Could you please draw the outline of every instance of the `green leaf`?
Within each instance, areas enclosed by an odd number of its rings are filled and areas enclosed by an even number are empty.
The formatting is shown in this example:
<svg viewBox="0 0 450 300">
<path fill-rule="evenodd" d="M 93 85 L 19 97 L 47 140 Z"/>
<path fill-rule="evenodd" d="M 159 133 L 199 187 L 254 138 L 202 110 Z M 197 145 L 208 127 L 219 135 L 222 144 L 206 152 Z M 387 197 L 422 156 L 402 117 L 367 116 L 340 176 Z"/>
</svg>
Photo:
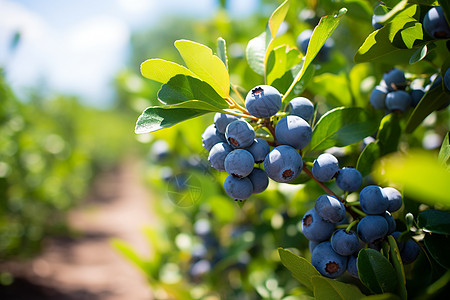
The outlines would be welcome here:
<svg viewBox="0 0 450 300">
<path fill-rule="evenodd" d="M 413 23 L 407 25 L 400 33 L 403 41 L 408 49 L 414 48 L 413 47 L 416 40 L 422 40 L 423 38 L 423 33 L 422 24 L 419 22 L 411 22 Z"/>
<path fill-rule="evenodd" d="M 424 244 L 431 256 L 443 267 L 450 270 L 450 257 L 448 251 L 450 248 L 450 235 L 430 234 L 426 234 L 424 240 Z"/>
<path fill-rule="evenodd" d="M 397 293 L 398 294 L 400 295 L 402 300 L 407 300 L 406 280 L 404 268 L 402 260 L 400 255 L 400 251 L 398 247 L 397 243 L 395 239 L 392 235 L 387 236 L 388 241 L 390 250 L 390 258 L 396 272 L 398 280 Z"/>
<path fill-rule="evenodd" d="M 376 180 L 383 182 L 387 181 L 404 186 L 404 193 L 411 196 L 415 199 L 420 199 L 420 201 L 431 205 L 441 205 L 446 207 L 450 207 L 450 193 L 448 193 L 448 188 L 450 180 L 450 173 L 437 159 L 433 153 L 417 150 L 411 150 L 409 154 L 404 155 L 400 154 L 392 154 L 385 157 L 378 163 L 373 174 Z"/>
<path fill-rule="evenodd" d="M 361 249 L 358 255 L 357 262 L 357 266 L 360 279 L 365 286 L 369 288 L 373 292 L 379 294 L 387 292 L 395 292 L 397 285 L 397 277 L 394 268 L 387 259 L 379 252 L 373 249 Z"/>
<path fill-rule="evenodd" d="M 348 11 L 344 8 L 339 11 L 338 14 L 331 16 L 332 15 L 322 17 L 318 25 L 315 27 L 311 37 L 301 70 L 297 75 L 286 93 L 284 94 L 283 98 L 283 102 L 288 101 L 287 97 L 294 88 L 297 83 L 302 79 L 306 72 L 309 66 L 312 62 L 326 41 L 331 35 L 339 24 L 341 17 Z"/>
<path fill-rule="evenodd" d="M 278 251 L 282 264 L 292 273 L 293 277 L 310 290 L 313 290 L 312 279 L 315 276 L 321 276 L 320 274 L 309 261 L 302 257 L 298 256 L 287 250 L 280 248 L 279 247 Z"/>
<path fill-rule="evenodd" d="M 429 43 L 424 45 L 418 49 L 416 51 L 411 57 L 409 63 L 409 64 L 413 64 L 418 62 L 424 59 L 428 53 L 432 51 L 437 46 L 433 43 Z"/>
<path fill-rule="evenodd" d="M 271 85 L 275 80 L 280 78 L 293 67 L 301 62 L 300 54 L 297 49 L 291 49 L 286 45 L 282 45 L 282 46 L 275 48 L 271 53 L 269 57 L 267 70 L 268 70 L 267 80 L 267 84 Z"/>
<path fill-rule="evenodd" d="M 206 46 L 189 40 L 176 40 L 175 45 L 187 66 L 198 77 L 212 86 L 217 93 L 222 97 L 225 98 L 229 96 L 230 82 L 228 71 L 225 65 L 218 56 L 213 55 L 212 50 Z"/>
<path fill-rule="evenodd" d="M 276 35 L 279 28 L 279 27 L 284 20 L 289 10 L 290 2 L 290 0 L 286 0 L 274 11 L 269 19 L 268 24 L 268 25 L 273 39 Z"/>
<path fill-rule="evenodd" d="M 217 54 L 218 56 L 222 61 L 227 69 L 228 69 L 228 63 L 226 46 L 226 42 L 223 38 L 219 37 L 217 43 L 218 43 L 217 50 Z"/>
<path fill-rule="evenodd" d="M 165 83 L 169 81 L 173 77 L 179 74 L 181 74 L 195 77 L 196 75 L 189 70 L 185 67 L 175 63 L 161 59 L 150 59 L 143 62 L 140 67 L 141 73 L 144 77 L 161 83 Z"/>
<path fill-rule="evenodd" d="M 396 15 L 401 13 L 405 11 L 407 6 L 407 0 L 402 0 L 386 14 L 384 15 L 375 15 L 374 19 L 376 20 L 374 21 L 382 24 L 387 22 L 393 19 Z"/>
<path fill-rule="evenodd" d="M 313 286 L 315 299 L 320 300 L 327 300 L 331 299 L 335 300 L 356 300 L 361 299 L 365 296 L 361 292 L 355 285 L 343 283 L 336 280 L 331 279 L 320 276 L 312 276 L 312 282 Z"/>
<path fill-rule="evenodd" d="M 430 6 L 438 6 L 439 4 L 437 0 L 408 0 L 408 3 L 413 4 L 425 5 Z"/>
<path fill-rule="evenodd" d="M 382 120 L 378 131 L 377 138 L 381 156 L 397 151 L 401 135 L 401 131 L 399 115 L 395 114 L 387 114 Z"/>
<path fill-rule="evenodd" d="M 406 25 L 410 26 L 409 22 L 410 23 L 418 22 L 417 21 L 417 17 L 419 13 L 419 7 L 416 5 L 412 5 L 407 7 L 403 10 L 391 21 L 389 33 L 388 32 L 390 42 L 394 42 L 395 36 L 404 29 Z M 422 35 L 422 33 L 419 34 Z"/>
<path fill-rule="evenodd" d="M 440 149 L 438 159 L 443 165 L 445 165 L 449 164 L 450 160 L 450 149 L 449 136 L 449 132 L 448 132 L 445 137 Z"/>
<path fill-rule="evenodd" d="M 361 108 L 353 107 L 348 108 L 344 107 L 340 107 L 332 110 L 323 115 L 314 127 L 311 141 L 304 153 L 311 151 L 317 151 L 327 149 L 334 146 L 341 147 L 355 143 L 376 132 L 378 125 L 378 120 Z"/>
<path fill-rule="evenodd" d="M 179 107 L 175 106 L 165 107 L 161 107 L 157 106 L 149 107 L 140 115 L 137 121 L 135 129 L 135 133 L 139 134 L 144 133 L 148 133 L 173 126 L 180 122 L 211 112 L 213 111 L 211 110 L 198 109 L 190 108 Z M 202 106 L 205 103 L 201 103 Z M 183 105 L 189 105 L 188 103 Z"/>
<path fill-rule="evenodd" d="M 418 226 L 424 230 L 432 233 L 441 234 L 450 234 L 450 212 L 438 210 L 427 210 L 420 213 L 418 217 Z"/>
<path fill-rule="evenodd" d="M 352 97 L 348 80 L 346 75 L 343 73 L 339 74 L 326 73 L 319 75 L 315 76 L 312 80 L 312 85 L 308 88 L 313 94 L 322 96 L 331 104 L 335 106 L 351 106 L 352 102 Z"/>
<path fill-rule="evenodd" d="M 436 110 L 440 109 L 446 105 L 450 100 L 450 96 L 443 91 L 441 86 L 438 86 L 428 91 L 413 111 L 409 118 L 405 128 L 405 133 L 412 133 L 423 120 L 431 113 Z"/>
<path fill-rule="evenodd" d="M 401 300 L 397 295 L 389 293 L 383 293 L 385 294 L 373 295 L 367 296 L 362 299 L 366 300 Z"/>
<path fill-rule="evenodd" d="M 266 32 L 263 33 L 256 37 L 250 40 L 247 46 L 246 51 L 246 55 L 247 61 L 249 65 L 256 73 L 260 75 L 264 75 L 265 69 L 265 64 L 264 66 L 265 61 L 266 45 Z"/>
<path fill-rule="evenodd" d="M 374 162 L 380 157 L 380 148 L 378 144 L 379 143 L 373 142 L 367 145 L 361 153 L 358 159 L 357 163 L 356 168 L 361 174 L 364 177 L 370 174 L 372 170 Z"/>
<path fill-rule="evenodd" d="M 229 107 L 227 103 L 210 85 L 205 82 L 193 77 L 184 75 L 177 75 L 172 78 L 165 84 L 164 83 L 158 93 L 158 98 L 164 105 L 173 105 L 192 100 L 199 100 L 215 107 L 218 109 L 225 109 Z"/>
</svg>

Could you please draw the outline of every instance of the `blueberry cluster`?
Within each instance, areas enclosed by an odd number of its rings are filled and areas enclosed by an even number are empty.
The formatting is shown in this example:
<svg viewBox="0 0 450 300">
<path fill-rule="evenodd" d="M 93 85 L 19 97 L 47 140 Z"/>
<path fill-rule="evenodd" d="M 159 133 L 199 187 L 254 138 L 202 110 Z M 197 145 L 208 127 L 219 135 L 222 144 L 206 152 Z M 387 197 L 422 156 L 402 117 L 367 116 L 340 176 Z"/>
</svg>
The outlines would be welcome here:
<svg viewBox="0 0 450 300">
<path fill-rule="evenodd" d="M 270 178 L 277 182 L 285 183 L 293 181 L 300 173 L 303 167 L 303 161 L 299 151 L 308 145 L 312 136 L 312 129 L 308 122 L 314 114 L 314 107 L 310 100 L 303 97 L 298 97 L 291 100 L 283 116 L 272 130 L 274 135 L 273 150 L 265 139 L 256 137 L 255 130 L 252 125 L 258 126 L 261 122 L 269 120 L 281 109 L 281 95 L 273 86 L 261 85 L 250 90 L 245 99 L 245 105 L 248 112 L 259 120 L 251 123 L 232 114 L 216 113 L 213 124 L 208 127 L 202 135 L 203 145 L 209 153 L 208 159 L 214 169 L 227 172 L 229 176 L 225 180 L 224 187 L 227 194 L 236 200 L 244 201 L 254 193 L 260 193 L 267 188 Z"/>
<path fill-rule="evenodd" d="M 405 264 L 411 263 L 417 258 L 420 249 L 416 242 L 411 239 L 405 242 L 399 242 L 400 232 L 396 232 L 396 223 L 391 213 L 401 208 L 402 204 L 402 197 L 399 191 L 391 187 L 382 188 L 371 184 L 360 191 L 359 198 L 363 217 L 353 217 L 353 221 L 347 225 L 346 205 L 333 195 L 322 195 L 318 197 L 313 208 L 306 212 L 302 219 L 301 228 L 304 235 L 310 241 L 311 263 L 322 275 L 331 278 L 340 277 L 347 269 L 352 276 L 358 277 L 356 265 L 357 253 L 366 246 L 379 250 L 381 241 L 388 235 L 393 235 L 397 241 L 402 259 Z M 356 223 L 356 231 L 351 230 Z"/>
</svg>

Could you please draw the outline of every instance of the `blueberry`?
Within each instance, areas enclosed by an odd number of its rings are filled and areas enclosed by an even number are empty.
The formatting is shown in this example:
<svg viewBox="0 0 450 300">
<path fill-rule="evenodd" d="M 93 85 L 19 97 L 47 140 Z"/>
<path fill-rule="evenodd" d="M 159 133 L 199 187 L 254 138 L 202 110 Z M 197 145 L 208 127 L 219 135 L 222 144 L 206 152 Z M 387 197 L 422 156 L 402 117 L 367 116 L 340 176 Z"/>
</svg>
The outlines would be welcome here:
<svg viewBox="0 0 450 300">
<path fill-rule="evenodd" d="M 333 155 L 328 153 L 323 153 L 316 158 L 313 164 L 312 171 L 313 176 L 319 181 L 324 182 L 331 180 L 339 170 L 339 166 L 337 158 Z"/>
<path fill-rule="evenodd" d="M 275 136 L 278 142 L 281 144 L 289 145 L 297 149 L 302 149 L 308 145 L 311 140 L 312 136 L 312 130 L 309 124 L 304 120 L 300 117 L 295 115 L 289 115 L 279 120 L 275 128 Z"/>
<path fill-rule="evenodd" d="M 359 244 L 359 239 L 357 235 L 353 230 L 348 232 L 344 229 L 337 229 L 333 234 L 330 241 L 332 247 L 335 252 L 339 254 L 344 256 L 348 256 L 354 253 L 358 250 Z"/>
<path fill-rule="evenodd" d="M 418 244 L 412 239 L 410 239 L 404 243 L 404 248 L 400 251 L 400 255 L 402 259 L 403 264 L 409 264 L 415 261 L 417 258 L 420 252 L 420 248 Z"/>
<path fill-rule="evenodd" d="M 387 211 L 386 211 L 383 216 L 385 218 L 388 225 L 388 231 L 387 235 L 389 235 L 393 233 L 395 231 L 396 227 L 396 223 L 392 215 Z"/>
<path fill-rule="evenodd" d="M 246 148 L 252 145 L 255 138 L 255 133 L 253 127 L 249 123 L 244 120 L 236 120 L 228 124 L 226 128 L 225 135 L 226 139 L 230 145 L 234 148 Z"/>
<path fill-rule="evenodd" d="M 400 209 L 402 205 L 402 196 L 400 192 L 396 189 L 392 187 L 387 187 L 383 188 L 383 194 L 387 197 L 388 201 L 388 206 L 387 211 L 392 212 L 394 212 Z"/>
<path fill-rule="evenodd" d="M 212 124 L 206 128 L 202 135 L 202 139 L 203 147 L 209 152 L 214 145 L 220 142 L 224 142 L 226 141 L 225 136 L 218 131 L 217 130 L 214 124 Z"/>
<path fill-rule="evenodd" d="M 215 169 L 219 171 L 225 171 L 225 159 L 229 153 L 233 150 L 231 146 L 228 143 L 224 142 L 219 142 L 212 147 L 209 153 L 208 159 L 211 164 L 211 166 Z"/>
<path fill-rule="evenodd" d="M 399 238 L 401 234 L 401 232 L 397 231 L 394 232 L 390 234 L 394 237 L 395 241 L 396 239 L 397 245 L 398 246 L 400 253 L 403 249 L 405 244 L 404 242 L 400 242 L 399 239 Z"/>
<path fill-rule="evenodd" d="M 253 155 L 255 163 L 259 163 L 258 164 L 263 162 L 266 156 L 270 151 L 270 147 L 266 140 L 265 140 L 261 138 L 256 138 L 253 143 L 247 150 Z"/>
<path fill-rule="evenodd" d="M 370 104 L 376 109 L 384 110 L 386 107 L 385 102 L 386 96 L 388 92 L 387 88 L 381 85 L 377 85 L 372 91 L 369 100 Z"/>
<path fill-rule="evenodd" d="M 402 90 L 398 90 L 398 91 L 389 92 L 386 96 L 386 108 L 391 111 L 396 111 L 403 112 L 409 109 L 411 106 L 412 101 L 410 95 L 406 92 Z"/>
<path fill-rule="evenodd" d="M 223 113 L 216 113 L 214 117 L 214 123 L 217 130 L 219 132 L 223 134 L 225 134 L 226 127 L 227 127 L 230 122 L 231 124 L 231 122 L 239 119 L 240 118 L 234 115 Z"/>
<path fill-rule="evenodd" d="M 306 121 L 308 121 L 313 118 L 314 112 L 314 104 L 308 99 L 304 97 L 297 97 L 293 99 L 292 99 L 289 103 L 287 111 L 292 115 L 296 115 L 300 117 Z"/>
<path fill-rule="evenodd" d="M 248 92 L 245 101 L 245 105 L 249 113 L 254 116 L 258 118 L 269 118 L 277 113 L 281 106 L 281 95 L 277 89 L 271 86 L 267 85 L 259 85 L 254 88 Z"/>
<path fill-rule="evenodd" d="M 369 185 L 362 189 L 359 196 L 360 204 L 363 211 L 367 214 L 384 214 L 388 207 L 389 203 L 388 199 L 384 193 L 382 188 L 378 186 L 373 185 Z"/>
<path fill-rule="evenodd" d="M 254 159 L 250 152 L 246 150 L 242 149 L 235 149 L 228 154 L 225 159 L 224 164 L 225 170 L 228 174 L 239 178 L 246 177 L 251 173 L 254 167 Z"/>
<path fill-rule="evenodd" d="M 425 91 L 422 89 L 414 89 L 410 91 L 409 94 L 411 98 L 411 105 L 412 107 L 416 107 L 425 94 Z"/>
<path fill-rule="evenodd" d="M 396 68 L 394 68 L 389 71 L 383 74 L 383 80 L 386 85 L 389 92 L 392 91 L 400 89 L 404 89 L 406 87 L 407 83 L 404 72 Z"/>
<path fill-rule="evenodd" d="M 356 254 L 349 256 L 348 259 L 347 270 L 351 276 L 355 278 L 359 278 L 359 276 L 357 268 L 357 254 L 355 255 Z"/>
<path fill-rule="evenodd" d="M 284 182 L 284 183 L 293 181 L 297 177 L 301 171 L 303 166 L 303 162 L 301 157 L 297 150 L 287 145 L 278 146 L 268 153 L 264 161 L 264 168 L 268 176 L 273 180 L 279 182 Z"/>
<path fill-rule="evenodd" d="M 333 224 L 322 219 L 317 213 L 314 208 L 312 208 L 306 212 L 302 219 L 301 228 L 302 232 L 307 239 L 311 241 L 320 242 L 324 241 L 329 239 L 333 233 L 334 229 L 334 224 Z"/>
<path fill-rule="evenodd" d="M 344 205 L 335 197 L 331 195 L 322 195 L 317 198 L 315 205 L 315 209 L 318 214 L 326 221 L 333 223 L 337 223 L 344 219 L 346 214 L 346 210 Z"/>
<path fill-rule="evenodd" d="M 376 30 L 381 29 L 383 26 L 383 24 L 376 22 L 375 17 L 375 13 L 372 17 L 372 21 L 371 21 L 373 29 Z"/>
<path fill-rule="evenodd" d="M 357 234 L 361 240 L 367 243 L 373 243 L 381 239 L 388 234 L 388 225 L 386 220 L 383 216 L 375 215 L 369 215 L 364 217 L 360 221 L 357 226 Z"/>
<path fill-rule="evenodd" d="M 428 11 L 424 18 L 423 23 L 423 27 L 426 33 L 430 36 L 435 39 L 445 39 L 450 38 L 450 28 L 448 24 L 444 15 L 443 9 L 439 6 L 435 6 L 428 10 Z"/>
<path fill-rule="evenodd" d="M 264 191 L 267 187 L 269 183 L 269 180 L 267 175 L 265 171 L 259 168 L 254 168 L 253 170 L 248 177 L 251 181 L 253 186 L 253 193 L 260 193 Z"/>
<path fill-rule="evenodd" d="M 308 245 L 308 247 L 311 254 L 315 248 L 319 243 L 320 245 L 320 242 L 316 242 L 316 241 L 309 240 Z"/>
<path fill-rule="evenodd" d="M 447 90 L 450 91 L 450 68 L 448 69 L 447 69 L 444 75 L 444 84 Z"/>
<path fill-rule="evenodd" d="M 245 177 L 243 178 L 239 178 L 229 175 L 225 180 L 224 184 L 224 188 L 227 194 L 231 197 L 236 200 L 245 200 L 249 198 L 253 192 L 253 187 L 251 182 L 249 178 Z"/>
<path fill-rule="evenodd" d="M 345 167 L 341 169 L 337 172 L 336 179 L 336 183 L 340 189 L 341 188 L 344 191 L 348 191 L 353 192 L 359 189 L 359 188 L 362 184 L 363 180 L 361 173 L 356 169 L 351 167 Z"/>
<path fill-rule="evenodd" d="M 340 276 L 345 272 L 347 268 L 348 258 L 344 256 L 338 254 L 333 250 L 329 241 L 324 242 L 316 246 L 311 256 L 311 264 L 324 276 L 330 278 L 336 278 Z"/>
</svg>

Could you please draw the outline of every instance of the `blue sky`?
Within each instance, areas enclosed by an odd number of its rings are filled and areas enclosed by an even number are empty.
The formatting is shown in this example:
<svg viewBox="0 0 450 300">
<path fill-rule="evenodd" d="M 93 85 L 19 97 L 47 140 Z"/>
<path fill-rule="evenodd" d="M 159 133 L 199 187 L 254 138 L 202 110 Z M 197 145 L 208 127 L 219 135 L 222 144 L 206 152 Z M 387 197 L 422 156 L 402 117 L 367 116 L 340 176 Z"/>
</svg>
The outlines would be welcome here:
<svg viewBox="0 0 450 300">
<path fill-rule="evenodd" d="M 109 103 L 114 95 L 111 83 L 114 76 L 125 64 L 131 32 L 136 29 L 148 27 L 171 14 L 181 14 L 192 17 L 205 18 L 214 15 L 218 7 L 218 0 L 65 0 L 0 0 L 0 67 L 4 67 L 8 81 L 19 95 L 28 87 L 44 87 L 49 91 L 67 93 L 81 96 L 85 103 L 101 106 Z M 230 15 L 243 17 L 254 11 L 259 0 L 231 0 L 230 5 Z M 7 50 L 13 35 L 16 31 L 21 31 L 21 41 L 14 53 Z"/>
</svg>

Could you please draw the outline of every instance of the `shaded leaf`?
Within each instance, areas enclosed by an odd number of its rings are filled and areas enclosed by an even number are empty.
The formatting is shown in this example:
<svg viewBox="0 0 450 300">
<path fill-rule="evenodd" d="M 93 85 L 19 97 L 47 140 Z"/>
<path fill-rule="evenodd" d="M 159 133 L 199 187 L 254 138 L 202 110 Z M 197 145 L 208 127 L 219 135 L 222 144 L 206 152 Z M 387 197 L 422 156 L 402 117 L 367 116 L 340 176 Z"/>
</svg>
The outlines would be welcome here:
<svg viewBox="0 0 450 300">
<path fill-rule="evenodd" d="M 356 168 L 361 174 L 364 177 L 370 174 L 372 170 L 373 166 L 375 162 L 380 156 L 380 149 L 378 143 L 374 142 L 373 142 L 367 145 L 361 153 L 358 159 L 357 163 Z"/>
<path fill-rule="evenodd" d="M 418 49 L 416 51 L 411 57 L 409 63 L 409 64 L 413 64 L 418 62 L 424 59 L 429 52 L 433 50 L 437 46 L 433 43 L 429 43 L 424 45 Z"/>
<path fill-rule="evenodd" d="M 361 299 L 365 296 L 361 292 L 355 285 L 343 283 L 336 280 L 331 279 L 320 276 L 312 276 L 312 282 L 314 289 L 314 295 L 317 300 L 327 300 L 331 299 L 335 300 L 356 300 Z"/>
<path fill-rule="evenodd" d="M 298 256 L 287 250 L 280 248 L 278 250 L 282 264 L 292 273 L 293 277 L 310 290 L 313 290 L 312 277 L 317 276 L 321 276 L 320 274 L 309 261 L 302 257 Z"/>
<path fill-rule="evenodd" d="M 418 226 L 424 230 L 434 233 L 441 234 L 450 234 L 450 212 L 443 211 L 439 210 L 427 210 L 420 213 L 418 217 Z"/>
<path fill-rule="evenodd" d="M 173 77 L 176 75 L 181 74 L 195 77 L 195 74 L 185 67 L 175 63 L 161 59 L 150 59 L 143 62 L 140 67 L 141 73 L 144 77 L 161 83 L 165 83 L 169 81 Z"/>
<path fill-rule="evenodd" d="M 397 151 L 401 135 L 401 131 L 399 115 L 395 114 L 388 114 L 381 121 L 377 136 L 378 143 L 380 150 L 380 154 L 381 156 Z"/>
<path fill-rule="evenodd" d="M 198 77 L 212 86 L 217 93 L 224 98 L 229 96 L 230 84 L 229 74 L 225 65 L 218 56 L 213 55 L 212 50 L 206 46 L 189 40 L 177 40 L 174 44 L 189 69 Z"/>
<path fill-rule="evenodd" d="M 266 43 L 266 32 L 265 32 L 256 37 L 250 40 L 247 46 L 246 51 L 246 55 L 247 61 L 249 65 L 256 73 L 260 75 L 264 75 L 265 70 L 264 61 L 265 63 Z"/>
<path fill-rule="evenodd" d="M 357 262 L 357 266 L 360 279 L 366 287 L 367 287 L 373 292 L 379 294 L 387 292 L 395 292 L 397 284 L 397 277 L 394 268 L 387 259 L 379 252 L 373 249 L 361 249 L 358 255 Z"/>
<path fill-rule="evenodd" d="M 400 295 L 402 300 L 407 300 L 406 279 L 403 263 L 400 255 L 400 251 L 398 247 L 397 243 L 395 239 L 392 235 L 388 235 L 390 236 L 387 236 L 388 241 L 390 250 L 390 259 L 393 265 L 397 275 L 398 281 L 397 294 L 399 294 Z"/>
<path fill-rule="evenodd" d="M 450 248 L 450 235 L 430 234 L 426 234 L 424 240 L 424 244 L 431 256 L 443 267 L 450 270 L 450 257 L 448 251 Z"/>
</svg>

